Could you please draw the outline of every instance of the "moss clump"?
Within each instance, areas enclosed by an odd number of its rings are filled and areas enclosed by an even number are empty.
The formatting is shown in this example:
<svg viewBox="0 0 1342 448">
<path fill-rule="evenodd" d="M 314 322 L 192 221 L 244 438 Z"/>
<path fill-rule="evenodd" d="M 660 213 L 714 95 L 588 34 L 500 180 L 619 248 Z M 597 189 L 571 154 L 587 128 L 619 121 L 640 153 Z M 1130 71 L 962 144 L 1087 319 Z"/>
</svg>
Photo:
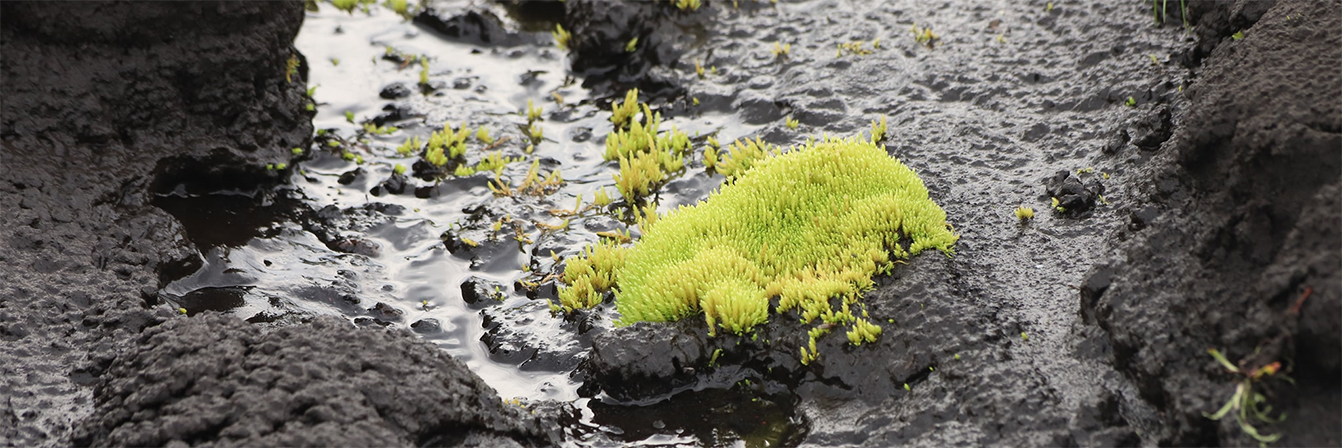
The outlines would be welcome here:
<svg viewBox="0 0 1342 448">
<path fill-rule="evenodd" d="M 779 152 L 777 147 L 766 143 L 757 137 L 755 140 L 745 139 L 735 141 L 729 145 L 725 154 L 713 148 L 705 148 L 705 166 L 712 168 L 718 173 L 724 175 L 728 181 L 733 181 L 758 163 Z"/>
<path fill-rule="evenodd" d="M 607 135 L 604 159 L 610 161 L 619 161 L 621 171 L 614 176 L 618 191 L 632 204 L 652 194 L 668 179 L 669 175 L 684 168 L 684 155 L 690 151 L 689 136 L 675 128 L 664 132 L 660 130 L 661 114 L 652 112 L 647 104 L 636 104 L 628 102 L 636 99 L 636 90 L 630 90 L 623 105 L 614 109 L 613 121 L 627 124 L 623 129 L 619 126 Z M 637 119 L 630 110 L 638 110 L 641 108 L 643 120 Z M 630 114 L 617 120 L 615 115 Z"/>
<path fill-rule="evenodd" d="M 638 89 L 632 89 L 626 92 L 626 96 L 622 102 L 617 101 L 612 103 L 612 114 L 611 121 L 616 129 L 628 128 L 635 115 L 638 113 L 639 106 L 638 99 Z"/>
<path fill-rule="evenodd" d="M 616 271 L 623 267 L 628 249 L 609 242 L 604 242 L 594 246 L 587 247 L 581 255 L 569 258 L 562 279 L 567 286 L 559 288 L 558 295 L 560 302 L 556 304 L 551 302 L 550 306 L 552 311 L 571 312 L 576 309 L 585 309 L 594 307 L 602 301 L 602 293 L 611 289 L 615 282 Z"/>
<path fill-rule="evenodd" d="M 1015 216 L 1022 222 L 1026 222 L 1034 217 L 1034 212 L 1033 208 L 1021 206 L 1017 206 L 1019 207 L 1015 211 Z"/>
<path fill-rule="evenodd" d="M 950 231 L 944 211 L 929 199 L 926 188 L 914 172 L 868 140 L 853 138 L 812 143 L 778 156 L 754 159 L 753 169 L 697 205 L 679 208 L 660 218 L 630 251 L 616 276 L 620 325 L 641 321 L 674 321 L 702 311 L 714 334 L 719 327 L 740 335 L 767 321 L 770 297 L 779 297 L 778 313 L 795 309 L 807 323 L 819 318 L 829 325 L 852 325 L 849 337 L 854 343 L 874 341 L 880 327 L 854 316 L 849 305 L 855 305 L 862 292 L 873 287 L 872 275 L 892 267 L 890 254 L 902 259 L 931 247 L 950 254 L 958 236 Z M 827 331 L 812 332 L 812 340 Z"/>
</svg>

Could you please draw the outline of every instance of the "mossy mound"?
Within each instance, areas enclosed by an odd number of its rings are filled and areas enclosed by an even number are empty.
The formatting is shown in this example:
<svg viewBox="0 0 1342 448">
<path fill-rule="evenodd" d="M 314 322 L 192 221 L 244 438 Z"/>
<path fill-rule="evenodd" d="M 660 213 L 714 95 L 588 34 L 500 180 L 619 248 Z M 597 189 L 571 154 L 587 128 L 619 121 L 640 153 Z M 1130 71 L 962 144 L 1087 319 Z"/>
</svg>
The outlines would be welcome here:
<svg viewBox="0 0 1342 448">
<path fill-rule="evenodd" d="M 745 174 L 696 205 L 679 208 L 656 220 L 628 253 L 616 274 L 616 299 L 621 325 L 640 321 L 674 321 L 702 311 L 713 333 L 719 326 L 740 335 L 767 321 L 770 298 L 779 297 L 778 313 L 796 309 L 807 323 L 819 318 L 830 324 L 852 324 L 849 339 L 855 343 L 874 340 L 880 328 L 852 314 L 848 306 L 856 304 L 861 292 L 871 288 L 873 274 L 893 268 L 890 255 L 902 259 L 931 247 L 950 254 L 957 237 L 949 228 L 944 211 L 928 198 L 927 190 L 915 172 L 869 141 L 853 138 L 813 142 L 777 156 L 762 159 Z M 812 331 L 812 340 L 828 331 L 829 325 L 821 332 Z M 831 298 L 839 298 L 838 309 L 831 305 Z"/>
</svg>

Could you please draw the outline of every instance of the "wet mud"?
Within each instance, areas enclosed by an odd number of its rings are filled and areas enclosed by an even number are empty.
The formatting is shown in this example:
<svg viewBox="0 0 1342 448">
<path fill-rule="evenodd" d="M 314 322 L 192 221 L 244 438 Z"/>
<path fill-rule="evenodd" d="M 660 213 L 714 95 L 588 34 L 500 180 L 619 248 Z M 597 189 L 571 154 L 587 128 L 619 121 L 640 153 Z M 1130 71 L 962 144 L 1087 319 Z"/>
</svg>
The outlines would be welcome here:
<svg viewBox="0 0 1342 448">
<path fill-rule="evenodd" d="M 402 17 L 381 6 L 345 14 L 326 3 L 306 14 L 301 3 L 86 4 L 80 9 L 7 1 L 3 6 L 3 162 L 0 166 L 0 267 L 9 274 L 0 289 L 0 445 L 372 445 L 607 446 L 634 443 L 678 446 L 1255 445 L 1232 417 L 1209 419 L 1244 382 L 1287 419 L 1254 425 L 1278 445 L 1338 446 L 1342 380 L 1342 190 L 1342 6 L 1337 2 L 1191 2 L 1154 24 L 1149 2 L 974 4 L 710 1 L 694 12 L 657 2 L 471 2 L 443 0 Z M 548 311 L 565 261 L 604 232 L 639 234 L 610 177 L 619 168 L 601 159 L 612 102 L 634 87 L 667 122 L 691 134 L 695 151 L 657 196 L 660 211 L 699 201 L 722 182 L 698 156 L 709 135 L 724 143 L 746 136 L 786 147 L 816 135 L 857 135 L 885 116 L 887 151 L 916 170 L 961 236 L 954 257 L 925 252 L 881 277 L 862 303 L 884 332 L 876 342 L 853 347 L 840 333 L 818 339 L 819 358 L 805 365 L 799 356 L 810 328 L 791 313 L 775 315 L 753 335 L 709 335 L 703 319 L 617 326 L 613 303 L 563 316 Z M 426 139 L 445 122 L 493 135 L 469 139 L 466 154 L 442 167 L 394 149 L 412 136 Z M 532 162 L 541 175 L 560 171 L 564 182 L 522 193 Z M 497 172 L 453 175 L 490 157 L 515 159 Z M 529 136 L 528 99 L 541 106 L 542 139 Z M 573 33 L 566 52 L 553 46 L 555 24 Z M 602 189 L 616 199 L 608 206 L 580 208 Z M 1243 373 L 1230 373 L 1207 350 L 1218 349 Z M 1019 206 L 1034 208 L 1034 219 L 1018 219 Z"/>
</svg>

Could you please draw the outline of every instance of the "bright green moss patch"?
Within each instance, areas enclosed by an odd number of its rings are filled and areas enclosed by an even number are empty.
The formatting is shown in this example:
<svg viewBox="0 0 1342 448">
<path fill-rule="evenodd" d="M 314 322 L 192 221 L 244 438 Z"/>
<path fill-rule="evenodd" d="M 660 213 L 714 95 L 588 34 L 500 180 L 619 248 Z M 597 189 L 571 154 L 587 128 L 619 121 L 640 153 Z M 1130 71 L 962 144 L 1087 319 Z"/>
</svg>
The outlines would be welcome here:
<svg viewBox="0 0 1342 448">
<path fill-rule="evenodd" d="M 644 321 L 671 321 L 702 312 L 714 333 L 720 327 L 739 335 L 768 320 L 769 298 L 780 298 L 776 313 L 795 309 L 807 323 L 819 319 L 831 324 L 851 325 L 850 339 L 857 343 L 874 341 L 880 327 L 854 316 L 849 306 L 856 304 L 861 292 L 873 287 L 871 276 L 891 267 L 890 253 L 901 259 L 931 247 L 949 254 L 958 237 L 949 230 L 944 211 L 929 199 L 927 190 L 913 171 L 869 141 L 832 139 L 799 148 L 785 154 L 759 159 L 748 173 L 693 207 L 682 207 L 658 219 L 626 256 L 624 265 L 617 273 L 617 304 L 622 324 Z"/>
<path fill-rule="evenodd" d="M 816 339 L 844 326 L 848 340 L 855 345 L 877 341 L 882 327 L 870 322 L 858 299 L 873 286 L 872 276 L 893 269 L 893 259 L 905 259 L 928 248 L 951 254 L 958 236 L 952 232 L 943 210 L 929 199 L 927 190 L 915 173 L 870 140 L 856 138 L 815 141 L 776 156 L 760 142 L 739 143 L 718 165 L 749 160 L 748 165 L 729 170 L 736 179 L 694 206 L 681 207 L 659 218 L 650 213 L 642 222 L 643 236 L 633 247 L 625 249 L 606 242 L 569 261 L 555 311 L 595 307 L 606 289 L 614 289 L 621 326 L 640 321 L 672 321 L 702 313 L 713 335 L 720 328 L 742 336 L 770 319 L 770 299 L 779 299 L 773 314 L 794 311 L 803 322 L 815 324 L 799 358 L 806 364 L 817 357 Z M 760 154 L 745 149 L 753 145 Z"/>
</svg>

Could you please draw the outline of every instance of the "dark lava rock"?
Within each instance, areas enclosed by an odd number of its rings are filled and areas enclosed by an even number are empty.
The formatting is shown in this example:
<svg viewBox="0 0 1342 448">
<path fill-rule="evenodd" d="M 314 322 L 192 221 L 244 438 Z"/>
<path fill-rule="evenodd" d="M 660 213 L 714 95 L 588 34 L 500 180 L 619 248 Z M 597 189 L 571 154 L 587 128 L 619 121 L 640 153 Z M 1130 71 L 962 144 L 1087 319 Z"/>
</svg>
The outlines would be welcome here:
<svg viewBox="0 0 1342 448">
<path fill-rule="evenodd" d="M 1149 202 L 1133 214 L 1133 221 L 1147 227 L 1127 241 L 1113 243 L 1121 252 L 1109 288 L 1086 300 L 1113 350 L 1114 365 L 1138 387 L 1138 398 L 1163 411 L 1152 437 L 1165 446 L 1255 445 L 1230 416 L 1218 422 L 1203 417 L 1228 401 L 1238 377 L 1219 367 L 1206 350 L 1214 347 L 1245 370 L 1280 361 L 1296 384 L 1267 378 L 1253 384 L 1288 419 L 1278 424 L 1255 423 L 1261 434 L 1283 434 L 1282 445 L 1330 446 L 1342 443 L 1342 431 L 1335 423 L 1342 419 L 1342 327 L 1337 316 L 1342 315 L 1342 203 L 1342 71 L 1342 6 L 1335 2 L 1286 1 L 1278 2 L 1194 2 L 1207 21 L 1198 34 L 1220 36 L 1243 30 L 1243 39 L 1211 39 L 1199 80 L 1187 90 L 1192 101 L 1187 117 L 1174 129 L 1172 138 L 1138 182 L 1137 203 Z M 1168 191 L 1188 190 L 1186 195 L 1168 195 Z"/>
<path fill-rule="evenodd" d="M 382 110 L 383 112 L 372 119 L 373 124 L 377 126 L 384 126 L 390 123 L 394 123 L 418 117 L 421 115 L 409 105 L 397 103 L 385 105 Z"/>
<path fill-rule="evenodd" d="M 407 183 L 407 178 L 402 174 L 394 173 L 369 191 L 374 196 L 380 196 L 387 193 L 398 195 L 404 193 Z"/>
<path fill-rule="evenodd" d="M 1146 111 L 1123 135 L 1131 135 L 1130 143 L 1143 150 L 1152 151 L 1159 149 L 1162 144 L 1172 136 L 1172 130 L 1171 113 L 1167 105 L 1161 105 Z"/>
<path fill-rule="evenodd" d="M 508 446 L 539 445 L 549 441 L 536 419 L 517 407 L 505 405 L 496 393 L 459 361 L 405 332 L 357 329 L 339 318 L 321 317 L 309 324 L 266 330 L 231 317 L 208 315 L 196 318 L 176 320 L 148 330 L 138 336 L 129 351 L 118 356 L 94 388 L 95 415 L 78 426 L 75 444 L 99 446 L 160 446 L 183 441 L 200 446 L 382 446 L 389 445 Z"/>
<path fill-rule="evenodd" d="M 430 7 L 415 16 L 413 20 L 415 24 L 431 29 L 449 38 L 478 45 L 495 45 L 508 47 L 542 42 L 541 36 L 549 37 L 541 33 L 520 33 L 507 30 L 500 19 L 491 12 L 470 10 L 449 17 L 446 12 L 442 12 Z"/>
<path fill-rule="evenodd" d="M 572 70 L 584 76 L 584 86 L 596 92 L 597 96 L 623 96 L 625 90 L 636 87 L 647 97 L 674 97 L 683 93 L 677 78 L 666 69 L 676 65 L 683 50 L 678 42 L 685 39 L 685 29 L 692 29 L 702 17 L 680 11 L 669 4 L 660 4 L 653 2 L 613 2 L 597 0 L 573 0 L 565 2 L 565 28 L 572 34 L 568 44 L 572 61 Z M 633 51 L 626 51 L 626 44 L 635 38 L 639 39 Z"/>
<path fill-rule="evenodd" d="M 382 302 L 378 302 L 372 307 L 367 310 L 374 318 L 386 322 L 397 322 L 401 321 L 405 313 L 404 311 L 395 307 Z"/>
<path fill-rule="evenodd" d="M 377 243 L 356 235 L 371 228 L 389 223 L 405 211 L 401 205 L 376 202 L 357 207 L 341 208 L 334 205 L 329 205 L 317 211 L 306 210 L 294 219 L 332 250 L 345 253 L 356 253 L 376 258 L 381 249 Z"/>
<path fill-rule="evenodd" d="M 695 376 L 695 366 L 705 364 L 709 353 L 705 351 L 704 330 L 687 328 L 688 324 L 681 322 L 669 324 L 640 322 L 633 325 L 595 334 L 592 338 L 592 351 L 588 367 L 590 374 L 597 380 L 591 385 L 584 384 L 588 389 L 599 383 L 601 390 L 618 398 L 630 398 L 660 395 L 691 382 Z"/>
<path fill-rule="evenodd" d="M 306 69 L 291 45 L 304 17 L 302 2 L 86 2 L 76 5 L 35 2 L 2 2 L 0 14 L 0 160 L 0 271 L 5 272 L 0 288 L 0 384 L 0 446 L 70 446 L 70 425 L 94 413 L 87 386 L 123 347 L 142 330 L 178 315 L 159 304 L 156 291 L 198 266 L 200 249 L 194 246 L 181 223 L 152 203 L 156 195 L 180 190 L 191 195 L 227 190 L 253 191 L 273 181 L 266 165 L 290 162 L 293 147 L 307 147 L 312 133 L 304 82 Z M 301 66 L 286 79 L 287 61 L 296 56 Z"/>
<path fill-rule="evenodd" d="M 556 334 L 549 320 L 548 305 L 542 302 L 534 302 L 529 306 L 507 308 L 503 307 L 489 307 L 481 312 L 486 333 L 480 338 L 496 362 L 516 364 L 523 370 L 556 371 L 573 371 L 588 355 L 587 335 L 581 333 L 575 337 L 567 331 Z M 544 310 L 537 319 L 536 309 Z M 571 322 L 563 322 L 564 327 L 571 326 Z"/>
<path fill-rule="evenodd" d="M 396 82 L 383 87 L 379 93 L 379 96 L 384 99 L 398 99 L 408 97 L 414 92 L 404 84 L 406 83 Z"/>
<path fill-rule="evenodd" d="M 427 318 L 416 321 L 411 324 L 411 328 L 414 332 L 422 334 L 434 334 L 442 332 L 441 322 L 437 319 L 433 318 Z"/>
<path fill-rule="evenodd" d="M 337 182 L 342 185 L 348 185 L 352 183 L 357 179 L 366 175 L 366 170 L 360 167 L 353 170 L 346 171 L 339 176 Z"/>
<path fill-rule="evenodd" d="M 1058 200 L 1058 206 L 1063 207 L 1065 215 L 1072 217 L 1082 217 L 1089 216 L 1089 212 L 1093 209 L 1097 200 L 1104 194 L 1104 185 L 1095 177 L 1083 183 L 1076 173 L 1068 171 L 1059 171 L 1045 182 L 1045 190 L 1047 195 Z"/>
<path fill-rule="evenodd" d="M 461 295 L 464 302 L 479 307 L 483 307 L 499 303 L 504 297 L 505 290 L 503 284 L 485 279 L 475 276 L 469 276 L 460 284 Z"/>
</svg>

